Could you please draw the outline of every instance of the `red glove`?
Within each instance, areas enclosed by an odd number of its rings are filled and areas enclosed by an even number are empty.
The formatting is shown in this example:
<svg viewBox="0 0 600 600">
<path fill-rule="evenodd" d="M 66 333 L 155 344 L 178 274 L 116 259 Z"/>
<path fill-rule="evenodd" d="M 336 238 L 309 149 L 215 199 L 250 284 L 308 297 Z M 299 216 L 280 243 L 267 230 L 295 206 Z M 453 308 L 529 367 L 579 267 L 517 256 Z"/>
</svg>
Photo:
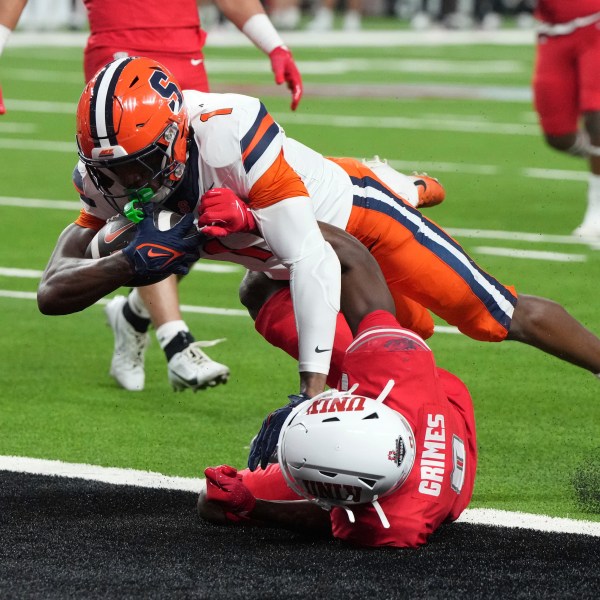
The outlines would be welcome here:
<svg viewBox="0 0 600 600">
<path fill-rule="evenodd" d="M 275 82 L 279 85 L 285 81 L 292 94 L 291 110 L 295 110 L 302 96 L 303 91 L 302 80 L 291 53 L 287 47 L 280 46 L 272 50 L 269 56 L 271 62 L 272 70 L 275 76 Z"/>
<path fill-rule="evenodd" d="M 204 194 L 200 200 L 200 213 L 198 219 L 198 224 L 203 234 L 215 237 L 223 237 L 232 233 L 249 232 L 257 229 L 254 217 L 244 202 L 231 190 L 224 188 L 213 188 Z"/>
<path fill-rule="evenodd" d="M 226 513 L 230 513 L 238 517 L 247 517 L 250 512 L 254 509 L 256 502 L 255 498 L 242 482 L 242 478 L 238 473 L 236 469 L 227 465 L 223 465 L 216 467 L 207 467 L 204 472 L 207 482 L 206 493 L 206 499 L 219 505 L 223 508 Z"/>
<path fill-rule="evenodd" d="M 5 106 L 3 102 L 1 86 L 0 89 L 0 115 L 3 114 L 5 114 L 6 111 Z"/>
</svg>

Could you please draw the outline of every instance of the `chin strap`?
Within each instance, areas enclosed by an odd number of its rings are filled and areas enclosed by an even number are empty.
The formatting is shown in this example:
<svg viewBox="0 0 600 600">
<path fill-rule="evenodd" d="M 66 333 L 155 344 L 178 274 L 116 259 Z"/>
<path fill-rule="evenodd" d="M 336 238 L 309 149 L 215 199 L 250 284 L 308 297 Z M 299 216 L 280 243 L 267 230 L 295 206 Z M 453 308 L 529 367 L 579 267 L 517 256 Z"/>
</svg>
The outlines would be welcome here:
<svg viewBox="0 0 600 600">
<path fill-rule="evenodd" d="M 371 503 L 373 506 L 381 522 L 382 526 L 386 529 L 390 529 L 390 524 L 381 506 L 378 501 L 378 496 L 375 496 Z M 354 524 L 356 521 L 353 511 L 347 506 L 346 505 L 342 506 L 345 511 L 351 524 Z"/>
<path fill-rule="evenodd" d="M 350 522 L 350 523 L 354 524 L 355 522 L 355 518 L 353 512 L 346 506 L 343 507 L 347 515 Z"/>
<path fill-rule="evenodd" d="M 378 402 L 383 403 L 386 398 L 394 386 L 395 385 L 395 381 L 393 380 L 389 380 L 379 395 L 375 400 Z"/>
<path fill-rule="evenodd" d="M 372 501 L 372 504 L 376 511 L 384 528 L 389 529 L 390 525 L 388 520 L 379 503 L 377 500 L 377 496 L 376 495 Z"/>
</svg>

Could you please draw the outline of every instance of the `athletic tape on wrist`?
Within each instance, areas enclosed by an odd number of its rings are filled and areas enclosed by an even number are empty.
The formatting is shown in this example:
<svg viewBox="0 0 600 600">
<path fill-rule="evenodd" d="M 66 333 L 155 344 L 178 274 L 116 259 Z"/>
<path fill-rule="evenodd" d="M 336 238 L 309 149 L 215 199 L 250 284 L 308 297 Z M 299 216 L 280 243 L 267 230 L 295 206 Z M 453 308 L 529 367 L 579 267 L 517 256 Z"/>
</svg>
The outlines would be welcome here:
<svg viewBox="0 0 600 600">
<path fill-rule="evenodd" d="M 242 32 L 260 49 L 268 55 L 277 47 L 285 45 L 281 37 L 266 14 L 261 13 L 254 15 L 248 19 L 242 28 Z"/>
<path fill-rule="evenodd" d="M 4 25 L 0 24 L 0 55 L 1 55 L 12 30 Z"/>
</svg>

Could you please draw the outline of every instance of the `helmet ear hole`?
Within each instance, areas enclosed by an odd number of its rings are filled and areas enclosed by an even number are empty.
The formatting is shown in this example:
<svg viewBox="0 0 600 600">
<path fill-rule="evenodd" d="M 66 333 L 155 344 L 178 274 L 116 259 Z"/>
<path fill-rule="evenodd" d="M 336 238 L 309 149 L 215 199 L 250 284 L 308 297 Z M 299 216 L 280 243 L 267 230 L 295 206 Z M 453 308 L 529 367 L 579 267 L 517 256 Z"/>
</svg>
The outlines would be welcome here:
<svg viewBox="0 0 600 600">
<path fill-rule="evenodd" d="M 360 481 L 366 485 L 368 487 L 372 489 L 376 484 L 378 480 L 363 478 L 359 478 L 359 482 Z"/>
<path fill-rule="evenodd" d="M 334 422 L 339 422 L 340 419 L 337 417 L 330 417 L 332 418 L 327 418 L 322 421 L 323 423 Z"/>
<path fill-rule="evenodd" d="M 320 472 L 323 476 L 331 478 L 335 478 L 337 475 L 338 474 L 334 472 L 320 471 Z"/>
<path fill-rule="evenodd" d="M 363 420 L 375 419 L 379 419 L 379 416 L 377 412 L 374 412 L 369 415 L 364 417 Z"/>
</svg>

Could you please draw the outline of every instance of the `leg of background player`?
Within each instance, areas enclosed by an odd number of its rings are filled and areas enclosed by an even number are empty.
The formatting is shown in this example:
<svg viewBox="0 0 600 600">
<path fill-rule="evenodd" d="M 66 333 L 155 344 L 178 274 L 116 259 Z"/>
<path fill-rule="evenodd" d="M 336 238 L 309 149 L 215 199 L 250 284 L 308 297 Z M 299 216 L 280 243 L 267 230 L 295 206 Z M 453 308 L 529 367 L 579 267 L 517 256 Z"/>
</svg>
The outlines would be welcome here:
<svg viewBox="0 0 600 600">
<path fill-rule="evenodd" d="M 179 391 L 189 388 L 196 390 L 214 386 L 227 380 L 230 371 L 227 367 L 210 359 L 200 348 L 207 343 L 196 342 L 182 316 L 180 310 L 176 276 L 172 276 L 156 284 L 135 289 L 125 301 L 120 297 L 113 299 L 106 308 L 107 317 L 115 335 L 115 346 L 111 367 L 111 375 L 126 389 L 133 391 L 143 390 L 144 384 L 144 354 L 149 341 L 147 331 L 151 321 L 155 328 L 157 338 L 166 356 L 168 363 L 168 378 L 174 389 Z"/>
</svg>

